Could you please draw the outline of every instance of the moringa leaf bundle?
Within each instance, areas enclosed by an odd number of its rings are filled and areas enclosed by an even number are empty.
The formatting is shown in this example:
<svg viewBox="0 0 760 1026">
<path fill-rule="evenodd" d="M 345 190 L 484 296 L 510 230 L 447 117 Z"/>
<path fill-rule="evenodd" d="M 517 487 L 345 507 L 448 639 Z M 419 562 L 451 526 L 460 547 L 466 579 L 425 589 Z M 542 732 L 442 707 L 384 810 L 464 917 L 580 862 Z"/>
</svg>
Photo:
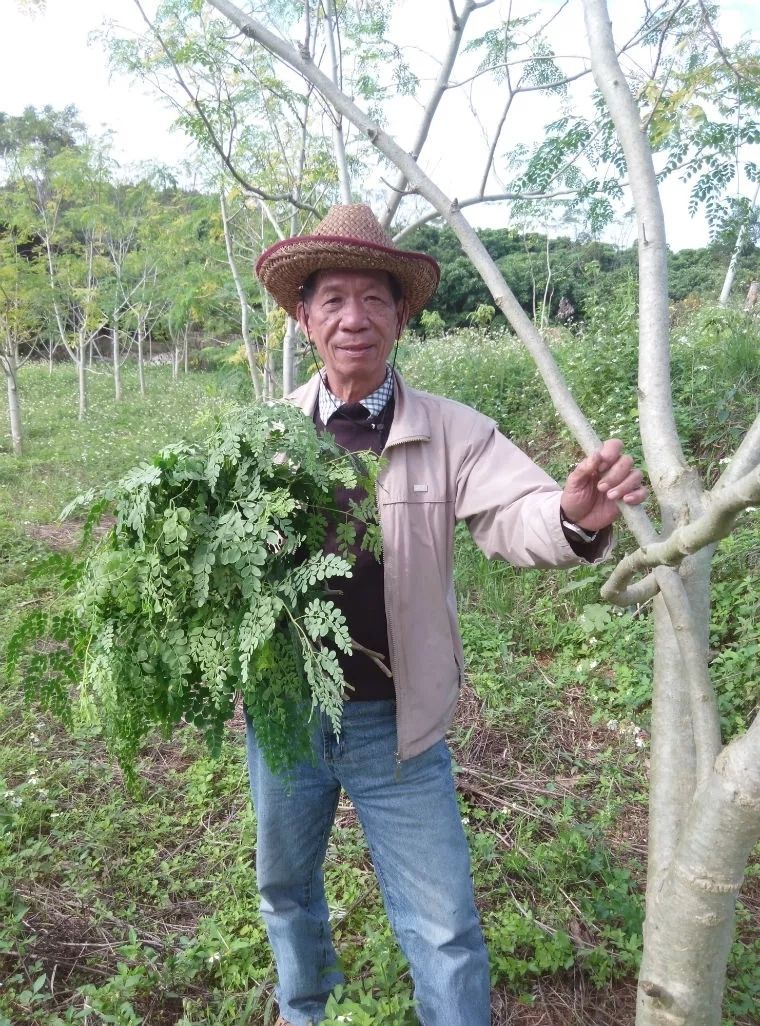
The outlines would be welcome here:
<svg viewBox="0 0 760 1026">
<path fill-rule="evenodd" d="M 361 487 L 373 496 L 378 461 L 371 453 L 359 456 L 340 451 L 329 434 L 319 435 L 301 411 L 283 402 L 233 410 L 205 444 L 173 444 L 117 481 L 79 497 L 61 515 L 87 509 L 86 536 L 107 513 L 115 518 L 113 526 L 78 568 L 64 607 L 30 617 L 15 633 L 8 647 L 9 670 L 23 673 L 27 692 L 66 717 L 74 706 L 92 713 L 101 724 L 107 743 L 130 776 L 141 745 L 156 727 L 166 736 L 183 720 L 200 728 L 213 750 L 218 747 L 239 690 L 270 768 L 282 772 L 308 753 L 308 716 L 318 706 L 339 730 L 345 681 L 335 652 L 352 650 L 344 618 L 328 595 L 351 570 L 350 548 L 356 537 L 353 517 L 335 509 L 335 489 Z M 329 517 L 338 522 L 341 553 L 322 551 Z M 369 524 L 361 544 L 379 549 L 379 527 Z"/>
</svg>

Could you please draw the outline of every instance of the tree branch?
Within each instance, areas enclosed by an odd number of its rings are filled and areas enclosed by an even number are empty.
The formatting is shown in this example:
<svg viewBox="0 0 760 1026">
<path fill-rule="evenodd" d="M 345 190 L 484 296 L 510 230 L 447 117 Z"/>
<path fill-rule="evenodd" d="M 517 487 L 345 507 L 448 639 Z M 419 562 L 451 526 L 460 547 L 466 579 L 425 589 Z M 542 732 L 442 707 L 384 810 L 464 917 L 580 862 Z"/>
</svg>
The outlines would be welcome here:
<svg viewBox="0 0 760 1026">
<path fill-rule="evenodd" d="M 703 15 L 706 30 L 717 50 L 723 63 L 740 85 L 748 81 L 746 76 L 742 75 L 730 60 L 727 55 L 716 30 L 714 26 L 708 10 L 703 0 L 697 0 Z"/>
<path fill-rule="evenodd" d="M 447 49 L 431 96 L 424 110 L 410 154 L 414 161 L 418 158 L 428 136 L 433 119 L 440 103 L 449 85 L 449 79 L 462 41 L 465 28 L 470 15 L 479 5 L 472 0 L 467 0 L 461 16 L 457 16 L 452 4 L 452 26 Z M 381 224 L 388 230 L 396 214 L 407 185 L 407 177 L 401 172 L 390 189 L 384 210 L 380 217 Z"/>
<path fill-rule="evenodd" d="M 576 191 L 567 189 L 549 193 L 531 193 L 507 192 L 490 195 L 479 195 L 462 200 L 456 200 L 457 208 L 462 209 L 477 204 L 503 201 L 548 200 L 561 198 L 572 195 L 576 195 Z M 425 214 L 409 225 L 405 227 L 393 236 L 395 242 L 401 241 L 420 227 L 429 222 L 443 216 L 438 210 L 434 209 Z"/>
<path fill-rule="evenodd" d="M 511 83 L 508 87 L 508 95 L 493 137 L 488 152 L 479 190 L 480 195 L 484 195 L 487 185 L 490 176 L 495 153 L 505 122 L 510 110 L 516 94 L 517 93 L 511 89 Z"/>
<path fill-rule="evenodd" d="M 342 202 L 349 205 L 352 200 L 350 178 L 346 156 L 345 141 L 341 117 L 332 118 L 333 132 L 333 141 L 338 172 Z M 335 43 L 335 33 L 337 29 L 337 17 L 334 0 L 324 0 L 325 4 L 326 37 L 333 82 L 338 89 L 342 88 L 337 49 Z"/>
<path fill-rule="evenodd" d="M 632 604 L 632 597 L 627 587 L 628 582 L 635 575 L 645 569 L 657 566 L 677 566 L 688 556 L 728 535 L 732 530 L 738 516 L 747 507 L 760 501 L 760 467 L 755 467 L 752 471 L 732 483 L 718 487 L 706 496 L 708 510 L 696 520 L 689 524 L 676 529 L 667 539 L 643 546 L 621 560 L 602 588 L 602 597 L 607 601 L 624 606 Z"/>
<path fill-rule="evenodd" d="M 688 471 L 674 419 L 670 381 L 668 280 L 667 257 L 663 212 L 649 143 L 640 126 L 640 111 L 631 93 L 617 57 L 605 0 L 583 0 L 585 22 L 591 50 L 594 79 L 603 95 L 619 137 L 629 170 L 630 182 L 638 221 L 640 322 L 639 396 L 641 432 L 650 479 L 657 494 L 660 486 L 672 486 L 672 494 L 696 501 L 700 490 L 695 476 Z"/>
<path fill-rule="evenodd" d="M 393 675 L 391 670 L 386 663 L 382 654 L 367 648 L 352 638 L 350 640 L 352 650 L 363 654 L 372 661 L 385 676 L 392 679 Z"/>
<path fill-rule="evenodd" d="M 756 418 L 715 486 L 715 490 L 727 484 L 731 484 L 738 480 L 760 464 L 760 413 Z"/>
<path fill-rule="evenodd" d="M 289 194 L 271 194 L 257 187 L 238 171 L 232 162 L 229 154 L 220 141 L 201 103 L 188 86 L 169 48 L 161 34 L 145 13 L 140 0 L 133 0 L 147 26 L 157 40 L 173 69 L 177 82 L 198 114 L 203 124 L 210 142 L 229 172 L 245 191 L 271 202 L 289 202 L 319 217 L 319 210 L 302 204 Z"/>
</svg>

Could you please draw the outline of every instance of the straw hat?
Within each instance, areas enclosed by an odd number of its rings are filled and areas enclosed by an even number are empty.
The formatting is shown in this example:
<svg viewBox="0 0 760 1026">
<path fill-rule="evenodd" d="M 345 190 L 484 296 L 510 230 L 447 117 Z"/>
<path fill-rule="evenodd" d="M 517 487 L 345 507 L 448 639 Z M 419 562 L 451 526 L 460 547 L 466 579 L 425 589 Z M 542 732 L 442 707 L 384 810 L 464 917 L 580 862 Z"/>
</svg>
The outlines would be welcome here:
<svg viewBox="0 0 760 1026">
<path fill-rule="evenodd" d="M 263 284 L 288 314 L 295 317 L 300 295 L 300 288 L 312 273 L 319 270 L 349 270 L 388 271 L 398 280 L 413 316 L 422 310 L 435 292 L 440 278 L 440 268 L 434 258 L 422 253 L 403 250 L 395 246 L 369 207 L 363 204 L 335 205 L 309 235 L 298 236 L 277 242 L 262 253 L 256 265 L 256 273 Z"/>
</svg>

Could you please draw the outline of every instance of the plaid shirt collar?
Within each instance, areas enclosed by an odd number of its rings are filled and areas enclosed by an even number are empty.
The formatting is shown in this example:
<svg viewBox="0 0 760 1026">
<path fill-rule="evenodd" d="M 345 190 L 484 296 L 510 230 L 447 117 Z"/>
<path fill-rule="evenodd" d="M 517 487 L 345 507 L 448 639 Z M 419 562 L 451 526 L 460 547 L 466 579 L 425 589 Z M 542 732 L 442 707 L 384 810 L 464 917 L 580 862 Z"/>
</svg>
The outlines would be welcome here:
<svg viewBox="0 0 760 1026">
<path fill-rule="evenodd" d="M 393 395 L 394 389 L 394 378 L 390 366 L 387 366 L 385 379 L 375 391 L 360 401 L 363 406 L 368 410 L 370 417 L 377 417 L 385 407 Z M 321 422 L 325 425 L 344 403 L 330 391 L 325 377 L 321 376 L 319 391 L 319 414 Z"/>
</svg>

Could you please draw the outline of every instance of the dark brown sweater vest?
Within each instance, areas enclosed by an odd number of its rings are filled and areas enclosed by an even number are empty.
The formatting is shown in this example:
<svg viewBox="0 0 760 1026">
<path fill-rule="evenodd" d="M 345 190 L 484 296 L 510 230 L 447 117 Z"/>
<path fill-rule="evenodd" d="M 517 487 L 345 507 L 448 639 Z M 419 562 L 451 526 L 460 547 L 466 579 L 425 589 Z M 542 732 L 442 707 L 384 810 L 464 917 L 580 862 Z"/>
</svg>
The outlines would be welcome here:
<svg viewBox="0 0 760 1026">
<path fill-rule="evenodd" d="M 350 637 L 368 649 L 381 655 L 386 666 L 390 667 L 389 649 L 384 598 L 384 565 L 370 553 L 360 548 L 365 525 L 355 520 L 356 542 L 352 549 L 355 559 L 351 578 L 337 579 L 332 584 L 342 594 L 330 596 L 346 617 Z M 394 402 L 392 398 L 377 418 L 369 418 L 365 408 L 353 403 L 343 407 L 331 418 L 327 427 L 321 422 L 318 406 L 313 419 L 317 430 L 330 432 L 342 448 L 349 452 L 372 451 L 379 455 L 386 443 L 394 412 Z M 348 686 L 345 697 L 349 702 L 396 698 L 393 681 L 383 673 L 373 661 L 360 651 L 348 656 L 339 652 L 338 656 Z M 365 498 L 366 493 L 359 489 L 340 489 L 336 495 L 337 507 L 348 512 L 350 501 L 358 502 Z M 329 522 L 324 547 L 327 552 L 337 552 L 336 523 Z"/>
</svg>

